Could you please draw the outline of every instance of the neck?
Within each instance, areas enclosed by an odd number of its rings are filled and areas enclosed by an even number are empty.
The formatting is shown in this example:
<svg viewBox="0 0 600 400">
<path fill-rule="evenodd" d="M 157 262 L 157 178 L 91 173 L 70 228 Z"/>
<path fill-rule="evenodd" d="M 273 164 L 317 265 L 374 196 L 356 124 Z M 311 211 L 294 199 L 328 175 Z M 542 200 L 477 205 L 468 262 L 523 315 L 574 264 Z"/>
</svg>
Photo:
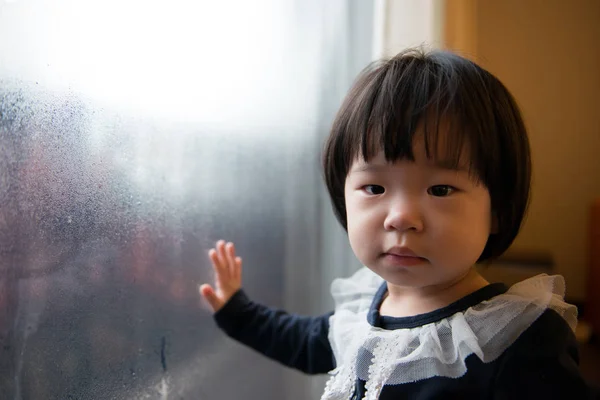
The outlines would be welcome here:
<svg viewBox="0 0 600 400">
<path fill-rule="evenodd" d="M 388 294 L 381 306 L 380 311 L 381 315 L 396 317 L 412 316 L 427 313 L 444 307 L 490 284 L 473 268 L 472 268 L 464 274 L 451 281 L 442 284 L 418 288 L 409 288 L 398 286 L 388 283 Z"/>
</svg>

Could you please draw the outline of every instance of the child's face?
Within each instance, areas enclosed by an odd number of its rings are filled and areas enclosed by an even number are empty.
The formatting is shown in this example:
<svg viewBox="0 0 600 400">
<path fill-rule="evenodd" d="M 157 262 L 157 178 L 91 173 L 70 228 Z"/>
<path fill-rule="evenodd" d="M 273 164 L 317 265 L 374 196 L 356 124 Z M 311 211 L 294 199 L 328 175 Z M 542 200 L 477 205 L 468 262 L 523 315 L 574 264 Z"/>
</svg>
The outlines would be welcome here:
<svg viewBox="0 0 600 400">
<path fill-rule="evenodd" d="M 347 226 L 351 247 L 360 261 L 391 284 L 405 287 L 422 288 L 452 281 L 465 274 L 474 264 L 482 253 L 491 230 L 491 210 L 489 193 L 486 187 L 474 181 L 467 171 L 458 171 L 441 168 L 426 158 L 424 145 L 416 140 L 414 151 L 415 161 L 399 161 L 393 164 L 387 163 L 382 151 L 367 163 L 359 158 L 352 164 L 345 183 L 345 198 L 347 214 Z M 398 256 L 410 252 L 421 258 Z"/>
</svg>

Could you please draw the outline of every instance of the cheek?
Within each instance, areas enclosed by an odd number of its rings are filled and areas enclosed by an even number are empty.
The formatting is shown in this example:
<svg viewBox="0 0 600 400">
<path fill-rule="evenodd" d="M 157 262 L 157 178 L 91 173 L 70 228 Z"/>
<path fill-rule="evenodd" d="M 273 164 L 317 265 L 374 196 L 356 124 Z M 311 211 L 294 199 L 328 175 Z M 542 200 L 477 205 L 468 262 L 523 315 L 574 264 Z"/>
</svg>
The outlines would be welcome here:
<svg viewBox="0 0 600 400">
<path fill-rule="evenodd" d="M 367 231 L 374 229 L 377 225 L 380 219 L 381 207 L 373 206 L 373 204 L 366 202 L 358 196 L 350 196 L 346 198 L 346 217 L 349 234 L 352 229 L 358 235 L 362 234 L 363 236 L 367 236 Z"/>
<path fill-rule="evenodd" d="M 366 264 L 370 246 L 375 237 L 374 226 L 375 222 L 374 218 L 367 212 L 361 209 L 359 201 L 352 201 L 352 198 L 346 197 L 346 208 L 347 212 L 346 216 L 347 224 L 347 230 L 349 243 L 356 257 L 364 264 Z"/>
<path fill-rule="evenodd" d="M 351 248 L 355 256 L 364 264 L 363 250 L 365 245 L 364 241 L 364 237 L 361 237 L 360 233 L 361 231 L 360 226 L 357 226 L 355 218 L 347 218 L 347 226 L 348 240 Z"/>
<path fill-rule="evenodd" d="M 357 241 L 360 231 L 361 233 L 360 225 L 361 227 L 360 218 L 360 214 L 356 212 L 356 205 L 351 201 L 346 200 L 346 212 L 347 230 L 349 239 L 352 246 L 354 247 L 354 242 Z"/>
<path fill-rule="evenodd" d="M 430 227 L 433 229 L 432 236 L 435 236 L 434 241 L 439 240 L 445 242 L 449 248 L 479 248 L 483 249 L 491 231 L 491 214 L 489 202 L 485 196 L 474 201 L 459 202 L 452 204 L 448 204 L 442 207 L 437 208 L 435 215 L 431 215 L 431 223 Z"/>
<path fill-rule="evenodd" d="M 491 230 L 491 214 L 489 202 L 483 201 L 467 205 L 459 220 L 455 221 L 455 225 L 458 231 L 454 232 L 454 240 L 456 244 L 456 248 L 460 248 L 465 249 L 465 256 L 475 262 L 479 257 L 483 251 L 489 237 Z"/>
</svg>

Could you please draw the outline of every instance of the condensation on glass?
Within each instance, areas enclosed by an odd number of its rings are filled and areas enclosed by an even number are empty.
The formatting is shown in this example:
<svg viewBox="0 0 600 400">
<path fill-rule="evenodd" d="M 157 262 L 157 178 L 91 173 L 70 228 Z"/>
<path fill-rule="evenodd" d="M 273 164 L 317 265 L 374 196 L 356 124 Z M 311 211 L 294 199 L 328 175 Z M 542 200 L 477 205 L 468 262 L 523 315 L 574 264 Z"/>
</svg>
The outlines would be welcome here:
<svg viewBox="0 0 600 400">
<path fill-rule="evenodd" d="M 289 211 L 290 192 L 296 204 L 312 204 L 319 186 L 318 149 L 340 94 L 349 81 L 341 82 L 324 101 L 324 85 L 333 85 L 339 64 L 328 59 L 334 43 L 347 43 L 349 37 L 339 37 L 339 16 L 335 7 L 316 1 L 196 2 L 0 0 L 0 398 L 5 399 L 292 399 L 282 368 L 225 338 L 198 297 L 198 284 L 212 280 L 206 252 L 217 238 L 234 240 L 245 264 L 244 286 L 260 301 L 273 305 L 285 305 L 284 280 L 290 260 L 290 232 L 314 231 L 302 210 Z M 308 234 L 292 245 L 297 254 L 319 238 Z M 345 2 L 338 2 L 338 9 L 347 9 Z M 309 286 L 307 279 L 296 284 Z"/>
</svg>

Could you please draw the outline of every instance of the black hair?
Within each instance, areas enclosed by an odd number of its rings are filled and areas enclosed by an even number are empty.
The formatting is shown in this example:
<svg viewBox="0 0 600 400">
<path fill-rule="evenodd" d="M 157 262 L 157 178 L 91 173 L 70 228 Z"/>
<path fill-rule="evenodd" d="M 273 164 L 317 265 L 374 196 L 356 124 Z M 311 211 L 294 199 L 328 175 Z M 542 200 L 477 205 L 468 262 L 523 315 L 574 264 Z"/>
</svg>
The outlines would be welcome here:
<svg viewBox="0 0 600 400">
<path fill-rule="evenodd" d="M 347 229 L 344 184 L 352 162 L 361 156 L 366 162 L 382 150 L 388 163 L 406 159 L 414 161 L 413 142 L 418 135 L 422 135 L 427 157 L 450 168 L 467 168 L 472 177 L 484 185 L 489 190 L 495 227 L 478 261 L 492 259 L 505 252 L 519 232 L 528 206 L 531 176 L 530 148 L 525 126 L 517 104 L 507 89 L 496 77 L 470 60 L 446 51 L 427 51 L 412 48 L 404 51 L 390 59 L 373 63 L 360 74 L 350 90 L 336 116 L 324 148 L 323 159 L 324 176 L 336 216 L 343 227 Z M 439 151 L 439 143 L 444 143 L 444 152 Z M 444 153 L 442 161 L 437 153 Z M 469 157 L 462 157 L 465 150 Z M 462 165 L 465 158 L 469 165 Z"/>
</svg>

